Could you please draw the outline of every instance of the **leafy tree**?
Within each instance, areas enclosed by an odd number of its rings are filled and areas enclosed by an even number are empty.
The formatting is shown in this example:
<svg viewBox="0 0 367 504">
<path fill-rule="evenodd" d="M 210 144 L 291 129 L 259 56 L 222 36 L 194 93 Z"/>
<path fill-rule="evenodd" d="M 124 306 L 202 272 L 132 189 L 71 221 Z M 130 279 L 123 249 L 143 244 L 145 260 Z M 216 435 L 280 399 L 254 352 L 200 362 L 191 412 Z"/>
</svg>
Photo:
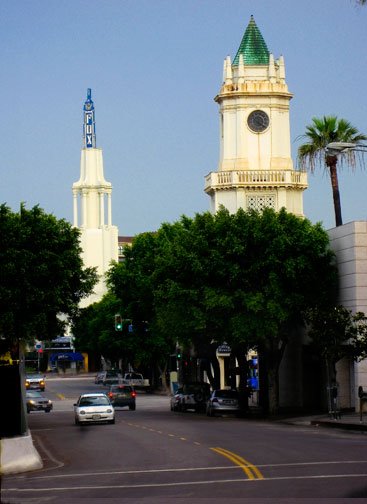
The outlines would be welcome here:
<svg viewBox="0 0 367 504">
<path fill-rule="evenodd" d="M 108 275 L 109 289 L 120 304 L 123 317 L 130 318 L 137 327 L 145 321 L 149 324 L 148 334 L 133 335 L 133 348 L 129 334 L 124 339 L 125 348 L 132 348 L 130 358 L 158 364 L 162 372 L 164 364 L 178 342 L 183 349 L 194 351 L 193 357 L 200 360 L 213 386 L 219 388 L 219 368 L 215 349 L 226 340 L 240 364 L 240 392 L 246 393 L 246 356 L 249 349 L 259 349 L 263 366 L 262 374 L 269 382 L 263 384 L 262 390 L 272 390 L 270 397 L 264 397 L 264 406 L 269 400 L 271 412 L 278 408 L 278 370 L 288 341 L 294 337 L 294 327 L 303 322 L 304 309 L 334 303 L 337 290 L 337 273 L 333 254 L 330 250 L 328 236 L 319 224 L 313 225 L 306 219 L 299 218 L 283 210 L 277 213 L 268 208 L 261 213 L 239 211 L 233 215 L 223 208 L 216 214 L 206 213 L 196 215 L 193 219 L 185 217 L 173 224 L 163 224 L 156 234 L 146 233 L 135 238 L 131 247 L 125 249 L 125 261 L 112 267 Z"/>
<path fill-rule="evenodd" d="M 319 224 L 314 226 L 307 220 L 299 218 L 282 210 L 279 214 L 267 208 L 263 213 L 238 211 L 234 216 L 223 208 L 215 215 L 208 213 L 196 216 L 194 220 L 183 217 L 180 222 L 172 225 L 165 224 L 158 232 L 158 248 L 156 267 L 156 286 L 155 305 L 156 315 L 162 330 L 176 334 L 179 341 L 194 345 L 198 349 L 203 346 L 207 350 L 214 340 L 217 346 L 225 340 L 243 356 L 249 348 L 256 348 L 262 353 L 262 361 L 266 368 L 262 374 L 270 381 L 262 388 L 273 391 L 269 399 L 271 412 L 278 408 L 278 373 L 283 354 L 295 324 L 303 322 L 303 309 L 334 299 L 337 291 L 337 275 L 333 254 L 328 248 L 328 236 Z M 218 385 L 214 377 L 214 386 Z"/>
<path fill-rule="evenodd" d="M 326 148 L 329 143 L 334 142 L 345 142 L 357 144 L 362 141 L 367 140 L 367 136 L 361 133 L 347 121 L 343 119 L 339 119 L 335 116 L 325 116 L 321 119 L 314 117 L 311 125 L 306 126 L 306 133 L 300 137 L 308 141 L 298 148 L 298 156 L 302 167 L 308 167 L 312 173 L 317 165 L 321 165 L 325 166 L 330 176 L 333 196 L 336 226 L 342 225 L 342 217 L 337 169 L 338 157 L 343 161 L 343 156 L 347 156 L 347 160 L 353 168 L 356 164 L 357 159 L 354 151 L 350 150 L 344 154 L 331 154 Z"/>
<path fill-rule="evenodd" d="M 114 315 L 120 312 L 120 303 L 112 294 L 108 293 L 98 302 L 81 309 L 77 316 L 73 319 L 73 327 L 74 343 L 77 350 L 88 352 L 93 367 L 100 368 L 101 362 L 101 357 L 111 360 L 113 364 L 117 367 L 119 359 L 122 353 L 122 334 L 115 331 L 114 320 Z"/>
<path fill-rule="evenodd" d="M 81 256 L 81 249 L 79 243 L 79 231 L 64 220 L 58 220 L 52 215 L 47 214 L 37 206 L 28 211 L 22 203 L 19 213 L 14 213 L 3 203 L 0 207 L 0 234 L 2 238 L 0 248 L 0 328 L 2 351 L 10 348 L 19 341 L 27 342 L 36 339 L 51 339 L 62 332 L 66 322 L 58 316 L 63 313 L 64 318 L 74 316 L 78 309 L 79 302 L 91 292 L 97 280 L 97 276 L 94 268 L 84 268 Z"/>
<path fill-rule="evenodd" d="M 361 360 L 367 357 L 367 318 L 364 313 L 360 312 L 354 313 L 340 304 L 329 309 L 314 307 L 306 313 L 306 319 L 310 327 L 308 333 L 317 352 L 324 358 L 327 371 L 328 384 L 330 385 L 337 381 L 336 363 L 346 356 L 355 360 Z"/>
<path fill-rule="evenodd" d="M 125 342 L 131 350 L 128 356 L 128 362 L 145 373 L 149 371 L 152 380 L 158 385 L 158 378 L 160 377 L 164 386 L 167 361 L 167 357 L 175 347 L 175 341 L 172 333 L 167 336 L 160 331 L 157 322 L 154 297 L 155 293 L 155 267 L 157 243 L 156 233 L 143 233 L 134 238 L 132 245 L 125 247 L 123 263 L 113 265 L 107 275 L 109 289 L 120 303 L 122 316 L 132 320 L 133 332 L 125 335 Z"/>
</svg>

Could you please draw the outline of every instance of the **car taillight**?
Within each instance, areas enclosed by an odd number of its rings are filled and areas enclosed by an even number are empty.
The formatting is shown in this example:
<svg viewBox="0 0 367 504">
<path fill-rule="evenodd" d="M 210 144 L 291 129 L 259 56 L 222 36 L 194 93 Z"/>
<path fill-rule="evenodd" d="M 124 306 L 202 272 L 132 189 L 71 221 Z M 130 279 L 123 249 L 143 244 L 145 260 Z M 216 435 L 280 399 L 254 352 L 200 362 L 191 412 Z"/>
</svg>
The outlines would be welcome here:
<svg viewBox="0 0 367 504">
<path fill-rule="evenodd" d="M 112 398 L 113 396 L 113 395 L 110 391 L 108 394 L 109 398 Z"/>
<path fill-rule="evenodd" d="M 136 397 L 136 392 L 131 392 L 131 397 Z"/>
</svg>

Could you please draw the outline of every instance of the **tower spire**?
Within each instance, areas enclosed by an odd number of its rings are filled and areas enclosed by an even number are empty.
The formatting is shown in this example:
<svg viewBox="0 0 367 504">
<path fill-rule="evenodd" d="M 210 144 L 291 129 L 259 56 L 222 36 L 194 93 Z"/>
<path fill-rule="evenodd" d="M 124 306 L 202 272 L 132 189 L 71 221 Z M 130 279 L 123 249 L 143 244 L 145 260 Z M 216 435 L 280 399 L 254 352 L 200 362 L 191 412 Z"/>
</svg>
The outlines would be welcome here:
<svg viewBox="0 0 367 504">
<path fill-rule="evenodd" d="M 83 134 L 83 148 L 96 148 L 95 118 L 94 104 L 91 98 L 91 90 L 89 87 L 87 90 L 87 98 L 84 104 L 83 111 L 84 111 Z"/>
<path fill-rule="evenodd" d="M 247 27 L 236 55 L 233 61 L 233 66 L 239 66 L 239 58 L 242 53 L 244 65 L 269 65 L 269 51 L 261 33 L 257 26 L 253 16 L 251 15 L 250 21 Z"/>
</svg>

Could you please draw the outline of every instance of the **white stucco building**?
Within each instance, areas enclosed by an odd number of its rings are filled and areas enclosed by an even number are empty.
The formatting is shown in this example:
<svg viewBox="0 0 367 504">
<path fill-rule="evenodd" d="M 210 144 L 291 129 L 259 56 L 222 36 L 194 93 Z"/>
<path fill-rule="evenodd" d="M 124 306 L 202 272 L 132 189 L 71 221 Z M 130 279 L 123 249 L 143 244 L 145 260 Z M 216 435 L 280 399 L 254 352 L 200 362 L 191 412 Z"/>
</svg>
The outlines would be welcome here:
<svg viewBox="0 0 367 504">
<path fill-rule="evenodd" d="M 220 149 L 218 170 L 207 175 L 205 179 L 205 191 L 210 197 L 210 208 L 213 213 L 222 205 L 234 214 L 239 208 L 261 210 L 267 206 L 277 211 L 283 207 L 296 215 L 303 216 L 303 192 L 307 187 L 307 173 L 294 170 L 291 154 L 289 107 L 292 96 L 286 83 L 284 57 L 275 60 L 269 50 L 252 16 L 233 62 L 229 56 L 224 60 L 223 82 L 219 92 L 215 99 L 219 106 Z"/>
<path fill-rule="evenodd" d="M 82 307 L 90 304 L 99 301 L 106 292 L 104 276 L 110 266 L 112 260 L 118 261 L 118 228 L 112 224 L 112 185 L 104 179 L 104 173 L 102 149 L 96 147 L 95 120 L 94 104 L 91 98 L 91 90 L 88 89 L 87 99 L 84 104 L 83 111 L 84 118 L 83 129 L 83 147 L 81 151 L 80 174 L 79 180 L 72 185 L 73 196 L 73 225 L 81 230 L 81 246 L 83 251 L 82 258 L 86 267 L 96 267 L 100 278 L 92 294 L 81 303 Z"/>
</svg>

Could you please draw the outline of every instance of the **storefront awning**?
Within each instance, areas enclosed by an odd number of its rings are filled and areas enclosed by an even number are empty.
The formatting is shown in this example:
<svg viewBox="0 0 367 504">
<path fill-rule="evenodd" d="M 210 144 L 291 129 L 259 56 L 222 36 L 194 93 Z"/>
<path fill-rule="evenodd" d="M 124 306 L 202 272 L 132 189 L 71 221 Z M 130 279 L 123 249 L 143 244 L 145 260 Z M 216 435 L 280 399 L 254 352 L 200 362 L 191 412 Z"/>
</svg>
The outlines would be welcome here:
<svg viewBox="0 0 367 504">
<path fill-rule="evenodd" d="M 50 356 L 50 361 L 51 363 L 55 363 L 55 361 L 69 361 L 67 362 L 83 361 L 84 359 L 83 355 L 81 353 L 77 352 L 60 352 L 56 353 L 52 353 Z"/>
</svg>

